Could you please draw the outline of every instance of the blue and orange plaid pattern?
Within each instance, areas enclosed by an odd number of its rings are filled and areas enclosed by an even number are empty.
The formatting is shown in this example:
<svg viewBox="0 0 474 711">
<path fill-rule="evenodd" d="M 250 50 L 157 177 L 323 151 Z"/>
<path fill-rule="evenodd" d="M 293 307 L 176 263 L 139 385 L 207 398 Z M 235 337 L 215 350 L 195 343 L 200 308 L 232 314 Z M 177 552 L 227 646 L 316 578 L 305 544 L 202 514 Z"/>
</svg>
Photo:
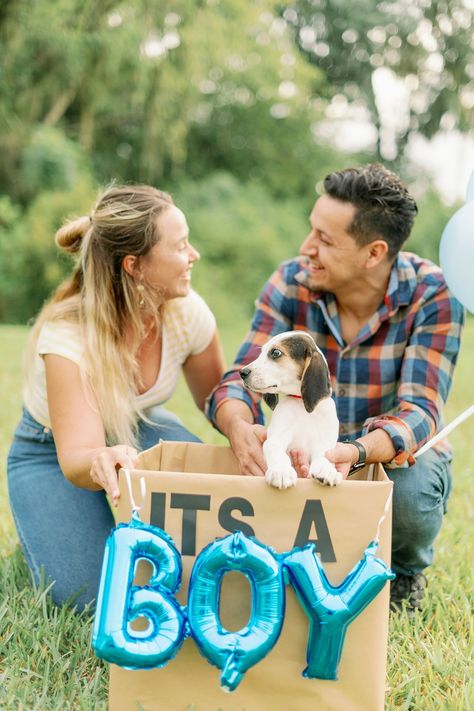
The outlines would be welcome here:
<svg viewBox="0 0 474 711">
<path fill-rule="evenodd" d="M 389 467 L 414 464 L 413 454 L 438 431 L 443 427 L 442 412 L 451 386 L 453 373 L 459 350 L 461 333 L 464 320 L 464 309 L 448 290 L 440 269 L 432 263 L 408 252 L 401 252 L 394 263 L 385 297 L 378 310 L 349 345 L 342 338 L 336 302 L 332 294 L 311 291 L 306 284 L 305 260 L 301 258 L 285 261 L 268 281 L 256 302 L 256 309 L 250 331 L 239 350 L 234 364 L 208 399 L 208 418 L 215 423 L 215 414 L 220 405 L 231 398 L 246 402 L 253 413 L 255 422 L 264 423 L 259 396 L 244 389 L 238 371 L 258 356 L 261 346 L 272 336 L 290 330 L 304 330 L 312 335 L 328 362 L 340 426 L 340 440 L 354 439 L 378 428 L 384 429 L 392 439 L 396 454 Z M 451 452 L 447 442 L 440 442 L 435 447 L 444 458 L 451 459 Z"/>
</svg>

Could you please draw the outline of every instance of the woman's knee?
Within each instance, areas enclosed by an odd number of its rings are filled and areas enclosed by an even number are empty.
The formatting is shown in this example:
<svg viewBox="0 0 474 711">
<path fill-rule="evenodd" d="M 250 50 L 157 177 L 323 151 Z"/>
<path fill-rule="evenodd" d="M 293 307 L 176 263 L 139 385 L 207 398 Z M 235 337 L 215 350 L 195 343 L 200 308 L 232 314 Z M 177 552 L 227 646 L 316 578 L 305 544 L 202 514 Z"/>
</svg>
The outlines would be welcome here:
<svg viewBox="0 0 474 711">
<path fill-rule="evenodd" d="M 147 411 L 146 415 L 149 422 L 143 421 L 139 423 L 139 437 L 141 449 L 146 449 L 157 444 L 160 440 L 169 441 L 200 442 L 201 440 L 188 430 L 179 418 L 173 413 L 160 406 L 157 406 Z"/>
</svg>

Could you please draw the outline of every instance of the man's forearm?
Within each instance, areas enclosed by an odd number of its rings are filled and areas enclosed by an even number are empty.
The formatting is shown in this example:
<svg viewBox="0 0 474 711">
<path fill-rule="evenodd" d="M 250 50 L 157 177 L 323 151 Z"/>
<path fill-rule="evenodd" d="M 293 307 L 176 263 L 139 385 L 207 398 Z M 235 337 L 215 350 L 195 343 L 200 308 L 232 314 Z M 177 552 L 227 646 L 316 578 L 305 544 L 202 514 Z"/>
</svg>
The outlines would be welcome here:
<svg viewBox="0 0 474 711">
<path fill-rule="evenodd" d="M 382 429 L 377 429 L 359 438 L 358 441 L 363 445 L 366 450 L 367 455 L 366 459 L 367 463 L 388 462 L 395 458 L 396 452 L 391 439 L 387 432 Z"/>
</svg>

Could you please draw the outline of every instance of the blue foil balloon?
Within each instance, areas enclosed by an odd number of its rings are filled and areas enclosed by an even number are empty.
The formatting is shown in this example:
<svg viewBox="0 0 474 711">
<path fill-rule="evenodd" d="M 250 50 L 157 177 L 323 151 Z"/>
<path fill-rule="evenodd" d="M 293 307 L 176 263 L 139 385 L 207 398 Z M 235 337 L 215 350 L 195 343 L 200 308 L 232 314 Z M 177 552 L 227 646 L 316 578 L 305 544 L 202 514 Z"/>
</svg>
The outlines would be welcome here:
<svg viewBox="0 0 474 711">
<path fill-rule="evenodd" d="M 349 625 L 379 593 L 387 581 L 395 577 L 382 560 L 375 557 L 375 552 L 379 544 L 373 540 L 364 552 L 364 556 L 339 586 L 333 587 L 327 579 L 322 565 L 314 550 L 314 543 L 301 548 L 296 548 L 292 551 L 281 556 L 282 561 L 292 585 L 309 619 L 310 625 L 307 647 L 307 666 L 303 673 L 304 677 L 331 680 L 336 680 L 338 669 L 346 632 Z"/>
<path fill-rule="evenodd" d="M 121 524 L 113 530 L 106 543 L 92 639 L 92 645 L 97 656 L 129 669 L 148 669 L 163 666 L 176 655 L 186 635 L 185 616 L 173 594 L 179 588 L 182 571 L 180 555 L 169 536 L 162 530 L 142 522 L 135 513 L 130 524 Z M 149 584 L 143 587 L 133 586 L 136 564 L 140 559 L 147 559 L 151 564 L 153 569 Z M 148 620 L 148 627 L 141 631 L 131 629 L 131 623 L 140 616 Z"/>
<path fill-rule="evenodd" d="M 193 568 L 190 581 L 188 603 L 188 619 L 193 638 L 204 656 L 221 670 L 221 687 L 227 691 L 234 691 L 248 669 L 263 659 L 274 646 L 282 629 L 285 606 L 285 593 L 282 569 L 271 550 L 257 541 L 249 538 L 239 531 L 216 541 L 207 546 L 199 555 Z M 252 593 L 252 608 L 248 625 L 238 631 L 232 632 L 223 628 L 219 619 L 219 606 L 221 585 L 224 574 L 230 571 L 237 571 L 244 574 L 250 581 Z"/>
</svg>

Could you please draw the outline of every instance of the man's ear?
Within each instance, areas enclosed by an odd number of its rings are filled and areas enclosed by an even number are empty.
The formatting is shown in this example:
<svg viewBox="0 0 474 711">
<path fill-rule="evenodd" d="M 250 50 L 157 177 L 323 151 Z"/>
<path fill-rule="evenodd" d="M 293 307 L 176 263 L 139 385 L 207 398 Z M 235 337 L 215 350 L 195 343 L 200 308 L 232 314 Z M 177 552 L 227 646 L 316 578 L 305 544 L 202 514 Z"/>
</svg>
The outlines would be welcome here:
<svg viewBox="0 0 474 711">
<path fill-rule="evenodd" d="M 318 352 L 314 352 L 312 356 L 308 358 L 302 378 L 301 391 L 304 406 L 307 412 L 312 412 L 315 408 L 319 401 L 331 395 L 331 386 L 327 367 L 322 357 Z"/>
<path fill-rule="evenodd" d="M 276 394 L 270 393 L 266 393 L 262 395 L 265 402 L 273 412 L 277 405 L 279 400 L 279 396 Z"/>
<path fill-rule="evenodd" d="M 133 277 L 137 277 L 138 265 L 138 260 L 137 256 L 133 255 L 126 255 L 122 261 L 122 267 L 129 275 Z"/>
<path fill-rule="evenodd" d="M 366 265 L 368 268 L 372 268 L 376 266 L 387 257 L 389 249 L 388 245 L 386 241 L 382 239 L 377 239 L 367 244 L 368 251 Z"/>
</svg>

